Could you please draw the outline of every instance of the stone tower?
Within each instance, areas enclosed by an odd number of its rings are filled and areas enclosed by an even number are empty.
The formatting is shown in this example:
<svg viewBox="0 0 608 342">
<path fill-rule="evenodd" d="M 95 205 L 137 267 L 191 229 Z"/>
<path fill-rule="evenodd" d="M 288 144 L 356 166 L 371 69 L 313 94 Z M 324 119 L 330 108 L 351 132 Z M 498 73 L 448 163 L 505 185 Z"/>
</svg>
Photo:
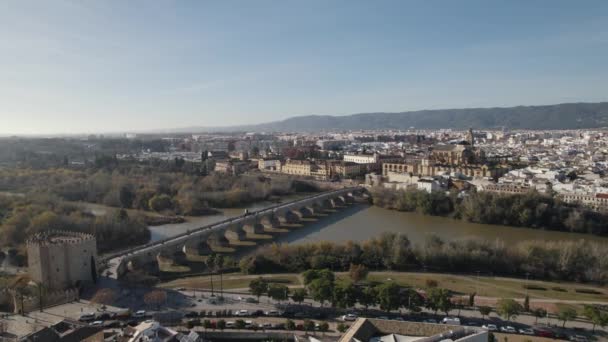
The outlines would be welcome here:
<svg viewBox="0 0 608 342">
<path fill-rule="evenodd" d="M 28 271 L 32 280 L 43 285 L 49 289 L 58 290 L 70 288 L 86 283 L 97 282 L 97 257 L 96 240 L 93 235 L 82 233 L 63 231 L 46 231 L 33 235 L 27 242 L 28 264 Z"/>
</svg>

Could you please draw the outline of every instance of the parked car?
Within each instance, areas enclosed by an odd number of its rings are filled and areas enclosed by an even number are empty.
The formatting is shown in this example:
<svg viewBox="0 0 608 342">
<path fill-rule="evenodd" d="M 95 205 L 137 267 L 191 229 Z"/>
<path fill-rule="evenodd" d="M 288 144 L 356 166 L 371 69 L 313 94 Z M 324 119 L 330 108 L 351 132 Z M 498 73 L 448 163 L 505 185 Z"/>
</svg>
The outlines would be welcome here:
<svg viewBox="0 0 608 342">
<path fill-rule="evenodd" d="M 140 310 L 136 311 L 133 315 L 134 318 L 144 318 L 146 315 L 146 311 L 144 310 Z"/>
<path fill-rule="evenodd" d="M 588 338 L 586 336 L 582 335 L 573 335 L 569 337 L 570 342 L 571 341 L 580 342 L 587 342 L 588 340 Z"/>
<path fill-rule="evenodd" d="M 228 328 L 234 328 L 236 325 L 237 324 L 233 321 L 228 321 L 225 323 L 225 327 Z"/>
<path fill-rule="evenodd" d="M 454 325 L 461 325 L 460 319 L 457 317 L 444 317 L 442 321 L 443 324 Z"/>
<path fill-rule="evenodd" d="M 251 297 L 249 297 L 245 299 L 245 302 L 249 303 L 253 303 L 256 304 L 260 302 L 256 299 Z"/>
<path fill-rule="evenodd" d="M 101 326 L 103 325 L 103 321 L 99 320 L 97 321 L 93 321 L 95 322 L 90 323 L 90 326 Z"/>
<path fill-rule="evenodd" d="M 235 316 L 249 316 L 249 311 L 244 309 L 240 310 L 239 310 L 234 313 Z"/>
<path fill-rule="evenodd" d="M 482 328 L 487 330 L 490 331 L 498 331 L 498 327 L 494 324 L 486 324 L 488 325 L 483 325 Z"/>
<path fill-rule="evenodd" d="M 198 317 L 198 313 L 195 311 L 191 311 L 187 313 L 184 316 L 184 317 L 189 318 L 193 318 Z"/>
<path fill-rule="evenodd" d="M 268 310 L 270 311 L 266 311 L 265 314 L 267 316 L 279 316 L 281 315 L 279 311 L 275 310 Z"/>
<path fill-rule="evenodd" d="M 526 328 L 524 329 L 519 329 L 519 333 L 521 334 L 528 335 L 534 335 L 535 333 L 533 329 L 531 328 Z"/>
<path fill-rule="evenodd" d="M 517 331 L 514 327 L 510 326 L 502 326 L 500 329 L 501 332 L 508 333 L 517 333 Z"/>
<path fill-rule="evenodd" d="M 354 321 L 358 318 L 355 314 L 349 313 L 350 314 L 343 315 L 342 318 L 343 321 Z"/>
<path fill-rule="evenodd" d="M 262 316 L 264 315 L 264 311 L 260 310 L 257 310 L 253 311 L 251 315 L 254 316 Z"/>
<path fill-rule="evenodd" d="M 89 321 L 93 321 L 95 318 L 95 314 L 93 313 L 84 313 L 80 315 L 79 320 L 84 322 Z"/>
</svg>

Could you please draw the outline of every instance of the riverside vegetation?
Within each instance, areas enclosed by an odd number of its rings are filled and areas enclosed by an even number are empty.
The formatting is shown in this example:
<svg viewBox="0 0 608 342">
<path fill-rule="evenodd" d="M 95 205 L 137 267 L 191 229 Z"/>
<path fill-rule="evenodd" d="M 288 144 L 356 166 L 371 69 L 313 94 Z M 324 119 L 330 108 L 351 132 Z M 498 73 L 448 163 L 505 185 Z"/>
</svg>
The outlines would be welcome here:
<svg viewBox="0 0 608 342">
<path fill-rule="evenodd" d="M 380 236 L 360 243 L 349 241 L 341 244 L 326 242 L 292 245 L 273 244 L 261 248 L 251 255 L 241 260 L 240 265 L 242 272 L 252 274 L 275 273 L 280 272 L 297 273 L 312 269 L 329 269 L 333 271 L 347 271 L 351 264 L 362 265 L 371 270 L 419 271 L 424 270 L 437 272 L 488 273 L 499 275 L 520 277 L 529 272 L 535 279 L 578 281 L 605 284 L 608 280 L 608 261 L 605 257 L 608 252 L 608 246 L 583 240 L 551 242 L 547 241 L 525 241 L 508 246 L 499 240 L 491 241 L 469 239 L 446 242 L 437 236 L 430 235 L 424 244 L 413 245 L 404 234 L 385 233 Z"/>
<path fill-rule="evenodd" d="M 597 235 L 608 235 L 608 215 L 590 211 L 576 205 L 563 202 L 553 196 L 542 194 L 534 190 L 521 194 L 507 195 L 488 192 L 471 192 L 461 199 L 457 193 L 446 194 L 439 192 L 428 193 L 420 190 L 395 190 L 375 187 L 372 191 L 372 200 L 374 205 L 393 210 L 417 212 L 426 215 L 445 216 L 477 223 L 515 226 L 531 228 L 592 234 Z"/>
</svg>

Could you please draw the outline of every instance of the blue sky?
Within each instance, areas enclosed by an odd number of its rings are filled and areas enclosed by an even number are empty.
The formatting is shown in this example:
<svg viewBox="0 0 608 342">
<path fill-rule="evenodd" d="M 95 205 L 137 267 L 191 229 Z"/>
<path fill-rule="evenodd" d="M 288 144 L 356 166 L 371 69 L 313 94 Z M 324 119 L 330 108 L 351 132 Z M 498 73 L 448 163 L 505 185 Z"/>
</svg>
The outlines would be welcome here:
<svg viewBox="0 0 608 342">
<path fill-rule="evenodd" d="M 445 108 L 525 105 L 608 100 L 608 1 L 509 0 L 483 1 L 354 1 L 309 0 L 303 1 L 45 1 L 7 0 L 0 3 L 0 133 L 63 133 L 140 130 L 194 126 L 215 126 L 265 122 L 298 115 L 317 114 L 336 115 L 365 112 Z"/>
</svg>

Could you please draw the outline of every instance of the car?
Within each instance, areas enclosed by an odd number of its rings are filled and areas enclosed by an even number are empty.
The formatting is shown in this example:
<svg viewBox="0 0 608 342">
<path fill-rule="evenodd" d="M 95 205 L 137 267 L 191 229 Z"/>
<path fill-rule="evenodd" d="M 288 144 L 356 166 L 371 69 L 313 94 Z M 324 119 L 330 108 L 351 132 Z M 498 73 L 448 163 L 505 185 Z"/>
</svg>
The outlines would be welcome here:
<svg viewBox="0 0 608 342">
<path fill-rule="evenodd" d="M 343 321 L 354 321 L 358 318 L 357 315 L 350 313 L 349 314 L 343 315 L 342 318 Z"/>
<path fill-rule="evenodd" d="M 582 335 L 573 335 L 569 337 L 570 342 L 571 341 L 580 342 L 587 342 L 588 340 L 588 338 L 586 336 Z"/>
<path fill-rule="evenodd" d="M 260 310 L 257 310 L 253 311 L 251 315 L 254 316 L 262 316 L 264 315 L 264 311 Z"/>
<path fill-rule="evenodd" d="M 93 321 L 95 318 L 95 314 L 93 313 L 84 313 L 80 315 L 79 320 L 84 322 L 89 321 Z"/>
<path fill-rule="evenodd" d="M 103 321 L 99 320 L 97 321 L 93 321 L 95 322 L 90 323 L 90 326 L 101 326 L 103 325 Z"/>
<path fill-rule="evenodd" d="M 276 310 L 268 310 L 270 311 L 266 311 L 265 314 L 267 316 L 281 316 L 280 312 Z"/>
<path fill-rule="evenodd" d="M 479 326 L 479 323 L 475 322 L 466 322 L 465 325 L 468 326 L 475 327 Z"/>
<path fill-rule="evenodd" d="M 256 299 L 251 297 L 249 297 L 245 299 L 245 302 L 249 303 L 253 303 L 256 304 L 260 302 Z"/>
<path fill-rule="evenodd" d="M 386 316 L 380 316 L 376 319 L 380 319 L 387 320 L 390 319 Z"/>
<path fill-rule="evenodd" d="M 240 310 L 238 310 L 233 314 L 236 316 L 249 316 L 249 311 L 244 309 Z"/>
<path fill-rule="evenodd" d="M 176 290 L 178 291 L 186 291 L 186 288 L 182 287 L 181 287 Z"/>
<path fill-rule="evenodd" d="M 428 319 L 424 320 L 425 323 L 429 323 L 436 324 L 438 323 L 437 320 L 433 319 Z"/>
<path fill-rule="evenodd" d="M 488 325 L 483 325 L 482 328 L 489 331 L 498 331 L 498 327 L 494 324 L 486 324 Z"/>
<path fill-rule="evenodd" d="M 534 335 L 535 333 L 533 329 L 531 328 L 526 328 L 524 329 L 520 329 L 517 331 L 521 334 L 528 335 Z"/>
<path fill-rule="evenodd" d="M 253 321 L 249 320 L 246 320 L 245 323 L 245 328 L 249 328 L 253 327 Z"/>
<path fill-rule="evenodd" d="M 457 317 L 446 317 L 442 319 L 442 324 L 455 325 L 461 325 L 460 319 Z"/>
<path fill-rule="evenodd" d="M 283 323 L 273 323 L 272 326 L 273 329 L 282 330 L 286 329 L 285 328 L 285 324 Z"/>
<path fill-rule="evenodd" d="M 517 331 L 514 327 L 510 326 L 502 326 L 501 328 L 500 326 L 500 331 L 506 333 L 517 333 Z"/>
<path fill-rule="evenodd" d="M 236 325 L 237 324 L 233 321 L 228 321 L 225 323 L 225 327 L 228 328 L 234 328 Z"/>
<path fill-rule="evenodd" d="M 540 337 L 555 338 L 555 334 L 550 330 L 544 329 L 538 329 L 540 330 L 536 330 L 535 335 Z"/>
<path fill-rule="evenodd" d="M 258 326 L 261 328 L 266 329 L 272 329 L 273 327 L 273 325 L 271 323 L 267 322 L 266 323 L 262 323 Z"/>
<path fill-rule="evenodd" d="M 198 317 L 198 313 L 195 311 L 191 311 L 187 313 L 184 316 L 184 317 L 189 318 L 193 318 Z"/>
<path fill-rule="evenodd" d="M 146 315 L 146 311 L 144 310 L 140 310 L 136 311 L 133 315 L 134 318 L 144 318 Z"/>
</svg>

